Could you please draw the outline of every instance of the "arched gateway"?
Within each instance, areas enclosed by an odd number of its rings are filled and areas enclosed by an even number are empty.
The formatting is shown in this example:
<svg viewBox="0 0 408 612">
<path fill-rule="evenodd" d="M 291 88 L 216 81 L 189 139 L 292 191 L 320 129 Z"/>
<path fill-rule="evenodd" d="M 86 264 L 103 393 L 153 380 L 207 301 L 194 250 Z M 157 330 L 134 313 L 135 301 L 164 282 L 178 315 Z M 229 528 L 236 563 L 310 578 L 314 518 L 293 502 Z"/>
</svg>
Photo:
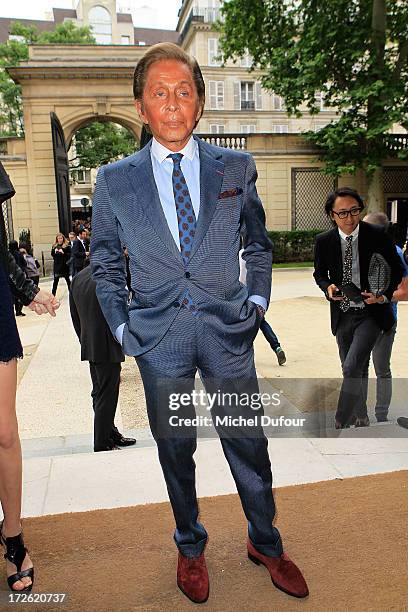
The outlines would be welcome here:
<svg viewBox="0 0 408 612">
<path fill-rule="evenodd" d="M 48 251 L 58 229 L 67 230 L 67 202 L 61 194 L 61 185 L 64 181 L 61 154 L 62 135 L 68 146 L 75 131 L 94 120 L 114 122 L 127 127 L 139 141 L 142 127 L 133 105 L 132 84 L 134 67 L 144 52 L 142 48 L 117 45 L 34 45 L 29 47 L 29 61 L 7 70 L 13 79 L 22 86 L 25 133 L 25 147 L 21 141 L 15 144 L 14 154 L 6 166 L 16 188 L 15 227 L 30 227 L 36 251 Z M 54 146 L 59 147 L 54 165 L 53 140 L 51 122 L 51 115 L 58 120 L 62 128 L 58 134 L 54 133 Z"/>
</svg>

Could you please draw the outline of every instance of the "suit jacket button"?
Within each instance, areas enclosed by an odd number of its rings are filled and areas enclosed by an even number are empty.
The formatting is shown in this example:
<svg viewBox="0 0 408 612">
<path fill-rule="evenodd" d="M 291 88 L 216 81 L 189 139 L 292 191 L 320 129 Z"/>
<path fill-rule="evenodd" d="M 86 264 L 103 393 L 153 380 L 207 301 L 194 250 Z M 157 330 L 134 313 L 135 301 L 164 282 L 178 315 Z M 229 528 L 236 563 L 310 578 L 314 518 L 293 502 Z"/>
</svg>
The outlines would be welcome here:
<svg viewBox="0 0 408 612">
<path fill-rule="evenodd" d="M 180 307 L 180 303 L 179 301 L 175 301 L 173 304 L 173 306 L 177 308 Z"/>
<path fill-rule="evenodd" d="M 188 278 L 186 279 L 190 278 L 191 275 L 190 272 L 187 271 L 185 274 L 185 278 Z"/>
</svg>

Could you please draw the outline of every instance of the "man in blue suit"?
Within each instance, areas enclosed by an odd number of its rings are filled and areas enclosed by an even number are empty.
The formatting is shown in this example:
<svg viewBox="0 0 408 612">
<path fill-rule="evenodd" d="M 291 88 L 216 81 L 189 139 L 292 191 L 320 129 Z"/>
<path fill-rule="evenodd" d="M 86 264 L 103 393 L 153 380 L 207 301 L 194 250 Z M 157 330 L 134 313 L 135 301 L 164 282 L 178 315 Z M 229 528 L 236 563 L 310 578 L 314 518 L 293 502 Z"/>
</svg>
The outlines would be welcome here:
<svg viewBox="0 0 408 612">
<path fill-rule="evenodd" d="M 209 581 L 204 555 L 207 533 L 199 521 L 195 484 L 196 431 L 193 426 L 178 430 L 170 425 L 169 398 L 181 393 L 192 393 L 197 370 L 208 392 L 258 392 L 252 345 L 269 302 L 271 283 L 272 247 L 265 228 L 265 214 L 255 186 L 257 175 L 254 162 L 250 154 L 211 146 L 191 135 L 203 112 L 205 97 L 204 81 L 198 63 L 175 44 L 161 43 L 150 48 L 136 66 L 134 78 L 135 105 L 141 119 L 153 136 L 152 141 L 136 154 L 100 169 L 93 201 L 92 266 L 99 301 L 107 321 L 126 354 L 135 356 L 144 384 L 149 421 L 156 443 L 176 523 L 174 538 L 179 551 L 177 575 L 178 586 L 188 598 L 197 603 L 206 602 L 209 592 Z M 272 492 L 272 477 L 266 439 L 260 426 L 237 429 L 217 424 L 216 415 L 236 415 L 240 408 L 237 404 L 229 408 L 218 403 L 212 407 L 212 416 L 235 481 L 248 523 L 248 555 L 251 560 L 267 567 L 275 586 L 295 597 L 307 597 L 308 589 L 300 571 L 284 553 L 279 532 L 273 525 L 275 507 Z M 128 248 L 133 296 L 131 303 L 127 305 L 126 275 L 122 253 L 123 244 Z M 243 242 L 247 273 L 247 287 L 239 283 L 239 261 L 240 237 Z M 194 418 L 194 408 L 192 402 L 180 407 L 179 416 Z"/>
</svg>

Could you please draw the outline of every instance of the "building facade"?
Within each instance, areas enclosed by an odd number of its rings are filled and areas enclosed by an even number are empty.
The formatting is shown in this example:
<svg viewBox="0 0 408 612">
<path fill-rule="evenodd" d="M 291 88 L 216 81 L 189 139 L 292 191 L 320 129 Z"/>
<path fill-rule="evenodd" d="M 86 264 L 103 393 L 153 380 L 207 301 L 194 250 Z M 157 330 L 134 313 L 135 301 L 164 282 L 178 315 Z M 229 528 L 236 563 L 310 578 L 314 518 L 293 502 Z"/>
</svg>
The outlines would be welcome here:
<svg viewBox="0 0 408 612">
<path fill-rule="evenodd" d="M 17 240 L 21 229 L 29 229 L 39 255 L 42 250 L 47 253 L 59 227 L 50 114 L 55 114 L 61 123 L 64 139 L 69 147 L 77 130 L 93 121 L 111 121 L 127 128 L 139 140 L 142 126 L 133 106 L 132 85 L 134 67 L 147 46 L 164 41 L 176 42 L 198 59 L 206 84 L 206 102 L 204 114 L 196 130 L 198 134 L 218 144 L 245 149 L 251 152 L 256 160 L 259 176 L 257 186 L 265 208 L 268 228 L 278 230 L 323 228 L 327 225 L 321 210 L 328 191 L 336 184 L 355 186 L 363 195 L 367 192 L 363 173 L 350 177 L 339 177 L 337 182 L 321 172 L 322 164 L 317 161 L 317 153 L 301 136 L 301 131 L 318 129 L 336 117 L 335 111 L 325 107 L 321 96 L 315 96 L 320 113 L 312 117 L 306 111 L 301 118 L 288 117 L 280 97 L 261 88 L 259 71 L 250 71 L 251 58 L 247 56 L 236 62 L 221 63 L 218 46 L 219 35 L 214 26 L 220 14 L 220 2 L 216 0 L 184 0 L 181 5 L 176 31 L 137 28 L 130 15 L 116 12 L 115 0 L 79 0 L 75 10 L 54 9 L 48 21 L 29 22 L 41 29 L 51 29 L 66 20 L 72 20 L 78 25 L 91 25 L 98 45 L 36 45 L 29 47 L 29 61 L 7 71 L 22 86 L 25 130 L 25 139 L 8 138 L 0 142 L 0 157 L 18 191 L 12 203 L 12 218 L 8 220 Z M 408 162 L 385 160 L 384 188 L 387 200 L 396 199 L 408 210 Z M 76 205 L 83 196 L 91 198 L 96 170 L 91 169 L 72 180 L 71 197 Z M 7 40 L 12 20 L 0 18 L 0 41 Z M 407 137 L 396 138 L 396 146 L 407 148 Z"/>
</svg>

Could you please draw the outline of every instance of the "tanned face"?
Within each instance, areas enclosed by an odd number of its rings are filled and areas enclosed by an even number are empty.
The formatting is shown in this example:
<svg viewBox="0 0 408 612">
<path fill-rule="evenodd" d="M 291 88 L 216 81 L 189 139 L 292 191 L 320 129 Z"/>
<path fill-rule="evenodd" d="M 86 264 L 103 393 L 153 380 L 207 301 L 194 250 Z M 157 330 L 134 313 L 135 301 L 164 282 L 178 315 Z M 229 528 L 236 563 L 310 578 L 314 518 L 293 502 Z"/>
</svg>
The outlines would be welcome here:
<svg viewBox="0 0 408 612">
<path fill-rule="evenodd" d="M 136 100 L 135 105 L 140 117 L 144 123 L 149 125 L 151 132 L 158 142 L 170 150 L 176 152 L 182 149 L 188 141 L 202 112 L 202 103 L 199 99 L 191 70 L 189 66 L 177 60 L 161 60 L 152 64 L 147 71 L 146 82 L 142 100 Z"/>
</svg>

